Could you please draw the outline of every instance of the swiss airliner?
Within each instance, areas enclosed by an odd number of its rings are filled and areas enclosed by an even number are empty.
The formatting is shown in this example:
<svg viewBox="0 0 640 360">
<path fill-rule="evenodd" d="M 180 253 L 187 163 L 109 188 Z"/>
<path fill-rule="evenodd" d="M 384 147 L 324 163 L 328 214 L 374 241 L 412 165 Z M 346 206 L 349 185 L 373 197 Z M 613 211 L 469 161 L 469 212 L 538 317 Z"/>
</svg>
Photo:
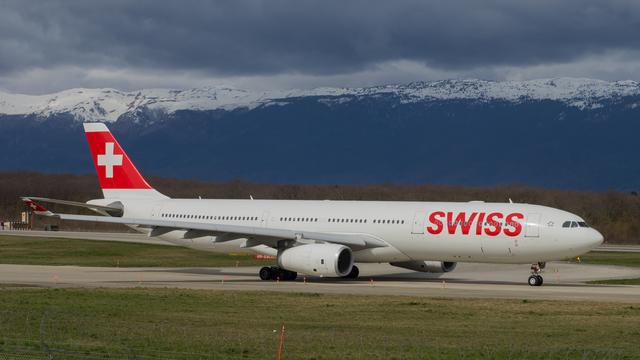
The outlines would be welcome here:
<svg viewBox="0 0 640 360">
<path fill-rule="evenodd" d="M 386 263 L 413 271 L 442 273 L 454 270 L 458 262 L 532 264 L 528 285 L 539 286 L 543 283 L 542 270 L 546 262 L 578 256 L 603 243 L 603 236 L 578 216 L 565 211 L 544 206 L 517 203 L 449 202 L 326 201 L 172 199 L 155 190 L 142 176 L 104 123 L 84 123 L 84 129 L 104 198 L 91 200 L 86 203 L 36 197 L 23 197 L 24 202 L 37 214 L 68 220 L 124 224 L 151 237 L 157 237 L 172 243 L 201 250 L 224 253 L 241 250 L 277 257 L 278 266 L 262 267 L 258 275 L 263 280 L 295 280 L 298 273 L 327 277 L 358 278 L 359 272 L 356 263 Z M 84 207 L 94 211 L 96 215 L 53 213 L 42 206 L 41 202 L 59 203 Z"/>
</svg>

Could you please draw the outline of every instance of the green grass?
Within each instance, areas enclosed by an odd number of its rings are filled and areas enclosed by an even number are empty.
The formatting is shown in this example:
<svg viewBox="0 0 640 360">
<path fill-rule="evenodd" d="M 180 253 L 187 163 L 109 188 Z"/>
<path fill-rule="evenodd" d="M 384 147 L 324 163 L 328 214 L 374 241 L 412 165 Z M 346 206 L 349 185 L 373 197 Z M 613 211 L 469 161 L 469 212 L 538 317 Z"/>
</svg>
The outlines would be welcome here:
<svg viewBox="0 0 640 360">
<path fill-rule="evenodd" d="M 431 358 L 442 359 L 475 358 L 559 358 L 563 359 L 636 358 L 640 356 L 640 305 L 611 303 L 478 299 L 432 299 L 428 298 L 258 292 L 208 291 L 164 289 L 17 289 L 0 288 L 0 352 L 15 352 L 21 348 L 36 354 L 47 348 L 54 353 L 64 351 L 62 358 L 87 358 L 91 356 L 109 358 L 172 358 L 261 359 L 274 357 L 279 339 L 278 329 L 284 322 L 286 330 L 284 359 L 378 358 L 383 359 Z"/>
<path fill-rule="evenodd" d="M 640 285 L 640 278 L 636 278 L 634 279 L 617 279 L 601 280 L 597 280 L 588 282 L 588 283 L 593 284 L 600 284 L 621 285 Z"/>
<path fill-rule="evenodd" d="M 616 252 L 596 251 L 592 251 L 580 257 L 581 263 L 589 264 L 608 265 L 614 265 L 634 267 L 640 267 L 640 253 L 626 252 Z M 576 261 L 574 258 L 572 261 Z"/>
<path fill-rule="evenodd" d="M 251 255 L 231 255 L 210 253 L 181 247 L 104 241 L 10 236 L 0 236 L 0 263 L 9 264 L 56 265 L 101 266 L 140 267 L 207 267 L 230 266 L 247 266 L 271 264 L 262 260 L 254 260 Z"/>
</svg>

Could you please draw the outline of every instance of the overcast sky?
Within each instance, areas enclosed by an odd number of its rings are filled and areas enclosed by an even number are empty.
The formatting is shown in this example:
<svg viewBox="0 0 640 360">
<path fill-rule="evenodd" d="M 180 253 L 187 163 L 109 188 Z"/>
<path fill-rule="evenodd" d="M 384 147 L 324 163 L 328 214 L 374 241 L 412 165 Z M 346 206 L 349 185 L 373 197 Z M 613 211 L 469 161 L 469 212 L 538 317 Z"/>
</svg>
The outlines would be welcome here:
<svg viewBox="0 0 640 360">
<path fill-rule="evenodd" d="M 607 80 L 640 79 L 640 1 L 565 0 L 505 1 L 363 1 L 276 1 L 150 1 L 110 0 L 106 1 L 0 0 L 0 89 L 6 91 L 39 94 L 75 87 L 111 87 L 127 90 L 152 87 L 186 88 L 222 84 L 252 89 L 289 88 L 307 88 L 321 86 L 359 86 L 452 78 L 527 79 L 565 76 L 598 78 Z"/>
</svg>

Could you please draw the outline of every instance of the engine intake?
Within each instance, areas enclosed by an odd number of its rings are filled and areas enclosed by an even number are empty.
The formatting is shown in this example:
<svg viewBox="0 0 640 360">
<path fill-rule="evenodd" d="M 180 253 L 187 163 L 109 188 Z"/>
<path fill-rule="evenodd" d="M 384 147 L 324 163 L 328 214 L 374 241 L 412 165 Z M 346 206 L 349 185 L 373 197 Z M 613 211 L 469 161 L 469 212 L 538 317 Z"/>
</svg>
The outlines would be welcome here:
<svg viewBox="0 0 640 360">
<path fill-rule="evenodd" d="M 308 244 L 293 247 L 282 250 L 278 253 L 278 264 L 281 268 L 292 271 L 313 275 L 335 277 L 343 277 L 350 273 L 353 266 L 353 256 L 350 248 L 343 245 L 333 244 Z"/>
<path fill-rule="evenodd" d="M 433 273 L 444 273 L 452 271 L 456 268 L 457 264 L 456 262 L 427 261 L 408 261 L 404 262 L 393 262 L 389 265 L 404 268 L 415 271 Z"/>
</svg>

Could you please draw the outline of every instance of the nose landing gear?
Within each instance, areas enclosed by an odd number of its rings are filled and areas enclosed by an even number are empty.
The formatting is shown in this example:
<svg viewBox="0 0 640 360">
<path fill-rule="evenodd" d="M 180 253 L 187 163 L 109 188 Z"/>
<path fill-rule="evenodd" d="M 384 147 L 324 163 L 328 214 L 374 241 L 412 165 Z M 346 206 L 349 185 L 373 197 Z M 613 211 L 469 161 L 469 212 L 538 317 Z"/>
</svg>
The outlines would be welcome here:
<svg viewBox="0 0 640 360">
<path fill-rule="evenodd" d="M 535 263 L 531 265 L 531 275 L 528 279 L 528 284 L 531 286 L 541 286 L 543 283 L 543 277 L 539 274 L 541 274 L 542 270 L 546 264 L 542 263 Z"/>
</svg>

